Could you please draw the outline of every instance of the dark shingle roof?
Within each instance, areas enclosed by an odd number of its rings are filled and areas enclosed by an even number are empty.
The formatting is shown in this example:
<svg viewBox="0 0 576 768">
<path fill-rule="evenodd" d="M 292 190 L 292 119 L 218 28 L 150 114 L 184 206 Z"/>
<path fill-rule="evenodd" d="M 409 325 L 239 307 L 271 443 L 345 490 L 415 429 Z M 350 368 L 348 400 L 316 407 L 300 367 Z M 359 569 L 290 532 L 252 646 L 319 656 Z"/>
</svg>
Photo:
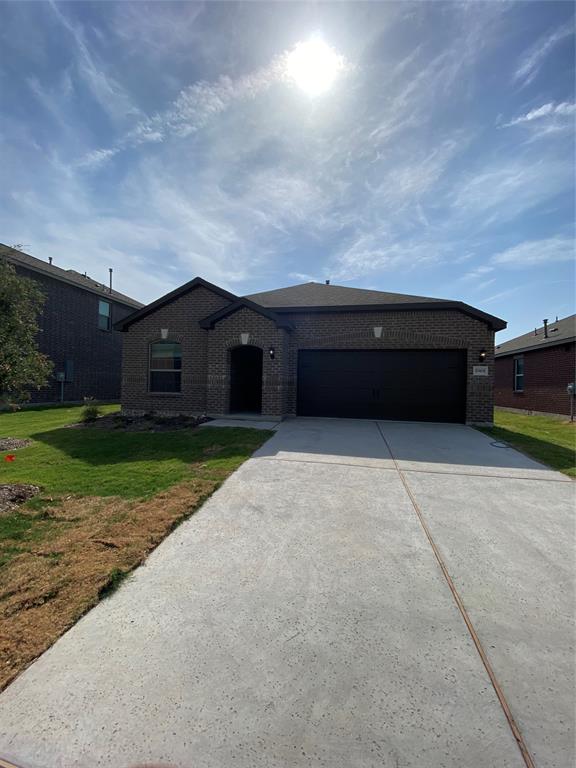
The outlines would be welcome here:
<svg viewBox="0 0 576 768">
<path fill-rule="evenodd" d="M 115 290 L 110 291 L 107 286 L 93 279 L 74 270 L 66 270 L 38 259 L 17 249 L 0 243 L 0 257 L 4 257 L 9 262 L 23 267 L 30 270 L 76 286 L 93 293 L 107 297 L 134 308 L 141 308 L 143 304 Z"/>
<path fill-rule="evenodd" d="M 223 317 L 243 306 L 257 305 L 265 311 L 261 313 L 274 320 L 280 328 L 291 325 L 280 315 L 287 313 L 353 311 L 409 311 L 435 309 L 454 310 L 481 320 L 495 330 L 506 328 L 506 322 L 462 302 L 352 288 L 314 283 L 310 283 L 239 297 L 224 290 L 196 276 L 196 278 L 130 315 L 115 325 L 118 330 L 126 331 L 133 323 L 200 286 L 204 287 L 229 300 L 230 304 L 201 321 L 202 327 L 208 328 Z"/>
<path fill-rule="evenodd" d="M 304 312 L 308 310 L 318 312 L 343 311 L 383 311 L 402 310 L 406 311 L 436 309 L 459 311 L 486 322 L 494 331 L 506 328 L 506 322 L 501 319 L 470 306 L 462 302 L 435 298 L 410 295 L 311 282 L 284 288 L 249 295 L 244 298 L 279 313 L 286 312 Z"/>
<path fill-rule="evenodd" d="M 350 306 L 434 302 L 441 302 L 446 300 L 426 297 L 393 293 L 313 282 L 306 283 L 254 294 L 244 297 L 256 303 L 268 308 Z"/>
<path fill-rule="evenodd" d="M 521 335 L 510 340 L 497 345 L 495 349 L 495 353 L 496 357 L 526 351 L 532 351 L 538 348 L 552 346 L 576 340 L 576 315 L 571 315 L 557 321 L 548 323 L 548 336 L 545 335 L 543 326 L 531 332 Z"/>
</svg>

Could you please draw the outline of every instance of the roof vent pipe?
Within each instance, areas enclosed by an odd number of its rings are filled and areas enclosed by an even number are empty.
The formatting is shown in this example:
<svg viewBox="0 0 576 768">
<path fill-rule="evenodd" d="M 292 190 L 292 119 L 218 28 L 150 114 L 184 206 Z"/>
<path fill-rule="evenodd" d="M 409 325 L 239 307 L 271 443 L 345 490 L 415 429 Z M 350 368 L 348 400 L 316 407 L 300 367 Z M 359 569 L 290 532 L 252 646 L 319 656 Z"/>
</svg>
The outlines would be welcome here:
<svg viewBox="0 0 576 768">
<path fill-rule="evenodd" d="M 325 284 L 328 285 L 330 285 L 330 281 L 328 278 L 326 281 L 325 279 Z"/>
<path fill-rule="evenodd" d="M 548 338 L 548 319 L 544 319 L 543 321 L 544 327 L 544 334 L 545 338 Z"/>
<path fill-rule="evenodd" d="M 109 291 L 111 295 L 112 293 L 112 283 L 113 269 L 111 268 L 109 268 Z"/>
<path fill-rule="evenodd" d="M 52 257 L 50 256 L 49 255 L 48 260 L 49 264 L 52 265 Z"/>
</svg>

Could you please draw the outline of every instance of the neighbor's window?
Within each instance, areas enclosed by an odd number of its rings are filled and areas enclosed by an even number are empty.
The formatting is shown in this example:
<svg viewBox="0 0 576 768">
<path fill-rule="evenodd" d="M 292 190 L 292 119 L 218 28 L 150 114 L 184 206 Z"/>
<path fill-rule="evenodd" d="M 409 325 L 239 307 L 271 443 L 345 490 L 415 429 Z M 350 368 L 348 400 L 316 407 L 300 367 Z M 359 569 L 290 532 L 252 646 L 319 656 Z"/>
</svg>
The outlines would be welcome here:
<svg viewBox="0 0 576 768">
<path fill-rule="evenodd" d="M 150 384 L 149 388 L 151 392 L 173 393 L 181 391 L 181 370 L 182 364 L 181 347 L 180 343 L 165 341 L 161 341 L 150 344 Z"/>
<path fill-rule="evenodd" d="M 524 392 L 524 357 L 518 357 L 514 359 L 514 392 Z"/>
<path fill-rule="evenodd" d="M 72 360 L 67 359 L 64 363 L 65 382 L 73 382 L 73 374 L 74 366 Z"/>
<path fill-rule="evenodd" d="M 98 321 L 98 325 L 99 329 L 106 331 L 111 330 L 111 304 L 108 302 L 103 300 L 99 300 Z"/>
</svg>

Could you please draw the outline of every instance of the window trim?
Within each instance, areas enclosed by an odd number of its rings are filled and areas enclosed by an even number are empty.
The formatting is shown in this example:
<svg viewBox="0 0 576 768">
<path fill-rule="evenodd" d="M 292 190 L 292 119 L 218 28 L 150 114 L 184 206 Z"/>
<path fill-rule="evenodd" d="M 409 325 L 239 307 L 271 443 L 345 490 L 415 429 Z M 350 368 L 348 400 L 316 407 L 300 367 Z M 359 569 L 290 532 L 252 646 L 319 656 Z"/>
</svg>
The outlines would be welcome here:
<svg viewBox="0 0 576 768">
<path fill-rule="evenodd" d="M 112 303 L 104 299 L 99 298 L 98 303 L 98 329 L 103 332 L 112 332 Z M 104 315 L 100 310 L 102 304 L 108 305 L 108 314 Z M 105 317 L 107 320 L 107 327 L 105 328 L 101 327 L 100 323 L 100 319 Z"/>
<path fill-rule="evenodd" d="M 182 396 L 182 346 L 181 342 L 174 339 L 156 339 L 148 343 L 148 374 L 147 378 L 148 382 L 147 392 L 151 395 L 174 396 Z M 168 369 L 152 369 L 152 346 L 157 344 L 177 344 L 180 348 L 180 360 L 181 364 L 180 368 Z M 151 387 L 151 374 L 154 372 L 159 372 L 163 373 L 170 372 L 174 373 L 175 372 L 180 374 L 180 387 L 178 391 L 171 391 L 153 390 Z"/>
<path fill-rule="evenodd" d="M 520 355 L 513 358 L 513 393 L 523 394 L 525 390 L 524 385 L 525 372 L 524 363 L 524 355 Z M 522 370 L 520 374 L 517 369 L 517 368 L 520 361 L 522 364 Z M 518 379 L 521 379 L 521 383 L 519 387 L 518 383 Z"/>
</svg>

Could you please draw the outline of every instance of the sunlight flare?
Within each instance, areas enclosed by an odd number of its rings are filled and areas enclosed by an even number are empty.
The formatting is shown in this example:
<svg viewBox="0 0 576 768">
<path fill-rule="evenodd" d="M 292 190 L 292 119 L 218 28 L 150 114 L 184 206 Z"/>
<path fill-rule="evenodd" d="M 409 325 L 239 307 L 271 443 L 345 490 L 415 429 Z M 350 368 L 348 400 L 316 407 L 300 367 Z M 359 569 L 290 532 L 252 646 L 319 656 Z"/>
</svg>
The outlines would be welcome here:
<svg viewBox="0 0 576 768">
<path fill-rule="evenodd" d="M 305 92 L 312 96 L 318 95 L 328 90 L 344 67 L 344 59 L 330 46 L 321 39 L 315 38 L 308 41 L 298 43 L 294 49 L 287 55 L 285 65 L 287 77 Z"/>
</svg>

